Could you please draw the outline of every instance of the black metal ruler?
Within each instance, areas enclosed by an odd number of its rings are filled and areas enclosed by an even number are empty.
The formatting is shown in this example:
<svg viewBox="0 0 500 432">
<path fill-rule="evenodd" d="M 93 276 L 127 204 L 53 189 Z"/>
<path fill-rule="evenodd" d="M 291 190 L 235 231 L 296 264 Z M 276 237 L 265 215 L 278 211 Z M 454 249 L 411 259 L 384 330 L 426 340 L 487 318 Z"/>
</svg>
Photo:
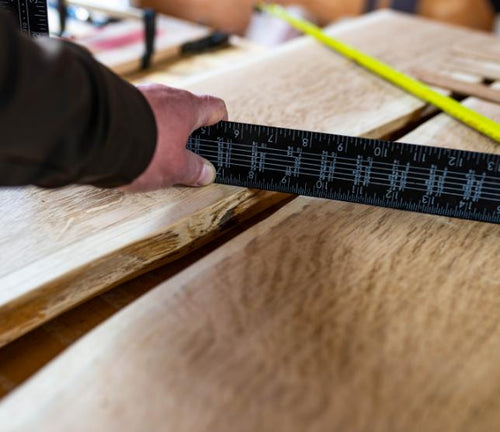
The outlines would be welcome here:
<svg viewBox="0 0 500 432">
<path fill-rule="evenodd" d="M 0 8 L 9 10 L 18 24 L 21 31 L 22 31 L 31 37 L 36 38 L 42 36 L 47 36 L 49 32 L 47 5 L 46 0 L 0 0 Z"/>
<path fill-rule="evenodd" d="M 216 125 L 199 129 L 192 134 L 188 142 L 188 149 L 211 161 L 217 169 L 217 183 L 344 201 L 500 224 L 500 155 L 369 139 L 230 122 L 221 122 Z"/>
</svg>

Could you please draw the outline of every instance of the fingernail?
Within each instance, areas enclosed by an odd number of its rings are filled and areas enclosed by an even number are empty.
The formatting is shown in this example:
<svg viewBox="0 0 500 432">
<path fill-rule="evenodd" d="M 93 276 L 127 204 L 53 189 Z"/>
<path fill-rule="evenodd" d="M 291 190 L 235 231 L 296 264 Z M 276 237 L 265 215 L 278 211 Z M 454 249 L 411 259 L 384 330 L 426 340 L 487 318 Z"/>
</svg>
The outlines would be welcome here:
<svg viewBox="0 0 500 432">
<path fill-rule="evenodd" d="M 211 184 L 215 180 L 216 172 L 216 171 L 213 165 L 209 162 L 205 162 L 203 166 L 201 174 L 198 182 L 198 186 L 205 186 Z"/>
</svg>

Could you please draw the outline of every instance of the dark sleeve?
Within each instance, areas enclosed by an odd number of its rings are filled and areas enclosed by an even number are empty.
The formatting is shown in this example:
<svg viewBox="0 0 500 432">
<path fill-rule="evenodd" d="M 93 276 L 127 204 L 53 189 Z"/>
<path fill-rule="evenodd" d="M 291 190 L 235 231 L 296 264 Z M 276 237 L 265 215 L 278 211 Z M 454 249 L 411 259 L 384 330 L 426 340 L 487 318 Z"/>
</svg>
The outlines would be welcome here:
<svg viewBox="0 0 500 432">
<path fill-rule="evenodd" d="M 112 187 L 130 183 L 144 171 L 152 158 L 156 144 L 156 126 L 153 114 L 146 100 L 138 90 L 118 77 L 94 60 L 86 50 L 70 43 L 48 39 L 35 42 L 28 39 L 15 29 L 9 17 L 0 12 L 0 186 L 11 186 L 32 184 L 47 187 L 57 187 L 72 183 L 89 184 L 102 187 Z"/>
</svg>

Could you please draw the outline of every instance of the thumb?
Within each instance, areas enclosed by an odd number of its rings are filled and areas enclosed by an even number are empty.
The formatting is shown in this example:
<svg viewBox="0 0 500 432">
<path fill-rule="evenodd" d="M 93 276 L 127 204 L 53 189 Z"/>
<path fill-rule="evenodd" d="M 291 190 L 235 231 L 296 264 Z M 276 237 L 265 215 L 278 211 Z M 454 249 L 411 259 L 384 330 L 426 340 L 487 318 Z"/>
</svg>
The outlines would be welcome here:
<svg viewBox="0 0 500 432">
<path fill-rule="evenodd" d="M 215 179 L 216 171 L 213 165 L 207 160 L 188 150 L 185 150 L 186 154 L 186 162 L 185 169 L 180 174 L 180 178 L 178 178 L 176 183 L 189 186 L 205 186 L 212 183 Z"/>
</svg>

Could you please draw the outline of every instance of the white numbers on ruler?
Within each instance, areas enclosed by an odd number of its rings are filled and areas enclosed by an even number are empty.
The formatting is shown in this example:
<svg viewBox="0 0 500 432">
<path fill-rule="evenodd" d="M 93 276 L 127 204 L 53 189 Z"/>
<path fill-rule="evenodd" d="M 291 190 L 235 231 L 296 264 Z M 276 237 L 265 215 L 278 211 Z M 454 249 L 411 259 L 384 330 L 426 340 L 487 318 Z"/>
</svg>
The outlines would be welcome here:
<svg viewBox="0 0 500 432">
<path fill-rule="evenodd" d="M 272 144 L 274 141 L 274 134 L 271 134 L 268 139 L 268 143 Z"/>
<path fill-rule="evenodd" d="M 422 204 L 427 205 L 434 205 L 435 203 L 435 197 L 428 195 L 423 195 L 422 198 Z"/>
<path fill-rule="evenodd" d="M 386 157 L 388 153 L 387 150 L 388 149 L 384 149 L 381 147 L 375 147 L 374 150 L 374 155 L 377 157 L 382 157 L 380 156 Z"/>
<path fill-rule="evenodd" d="M 238 138 L 240 134 L 240 131 L 238 129 L 234 129 L 234 134 L 235 138 Z"/>
<path fill-rule="evenodd" d="M 496 212 L 499 216 L 500 214 L 500 204 L 496 209 Z"/>
<path fill-rule="evenodd" d="M 459 204 L 459 209 L 464 210 L 471 211 L 473 203 L 472 202 L 460 201 Z"/>
<path fill-rule="evenodd" d="M 340 152 L 344 151 L 344 145 L 343 143 L 339 143 L 337 147 L 337 151 Z"/>
<path fill-rule="evenodd" d="M 305 137 L 304 137 L 302 139 L 302 146 L 304 147 L 308 147 L 309 145 L 309 138 Z"/>
<path fill-rule="evenodd" d="M 463 165 L 463 159 L 456 156 L 449 155 L 448 158 L 448 165 L 451 167 L 462 167 Z"/>
<path fill-rule="evenodd" d="M 495 168 L 498 171 L 500 171 L 500 164 L 497 165 L 495 162 L 496 161 L 489 161 L 487 165 L 487 170 L 490 172 L 495 171 Z"/>
<path fill-rule="evenodd" d="M 386 193 L 385 198 L 392 200 L 394 200 L 398 199 L 398 195 L 399 195 L 397 191 L 389 189 Z"/>
</svg>

